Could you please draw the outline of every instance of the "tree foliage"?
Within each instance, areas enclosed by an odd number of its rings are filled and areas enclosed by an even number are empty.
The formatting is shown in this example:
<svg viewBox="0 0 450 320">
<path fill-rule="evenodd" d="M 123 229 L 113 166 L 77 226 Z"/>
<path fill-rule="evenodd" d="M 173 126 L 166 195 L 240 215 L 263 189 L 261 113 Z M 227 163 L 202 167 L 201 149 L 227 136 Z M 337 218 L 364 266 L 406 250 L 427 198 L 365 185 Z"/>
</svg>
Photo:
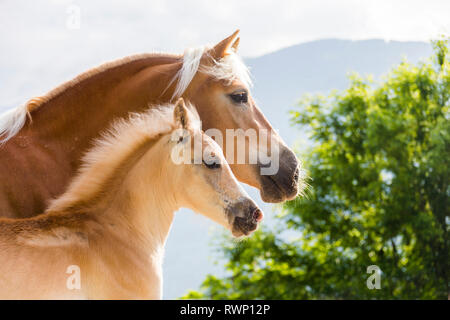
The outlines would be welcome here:
<svg viewBox="0 0 450 320">
<path fill-rule="evenodd" d="M 448 233 L 450 222 L 448 203 L 449 192 L 450 127 L 449 120 L 450 88 L 450 68 L 447 41 L 436 41 L 434 56 L 425 62 L 414 65 L 403 62 L 377 84 L 354 75 L 347 90 L 333 93 L 327 97 L 317 95 L 304 97 L 292 115 L 293 123 L 310 133 L 311 148 L 302 158 L 311 178 L 308 196 L 286 203 L 275 231 L 261 230 L 245 241 L 224 245 L 220 248 L 226 259 L 227 276 L 220 278 L 209 275 L 198 292 L 190 292 L 184 298 L 242 299 L 447 299 L 449 292 L 449 238 Z M 369 290 L 366 284 L 367 275 L 366 268 L 376 264 L 381 270 L 381 289 Z"/>
</svg>

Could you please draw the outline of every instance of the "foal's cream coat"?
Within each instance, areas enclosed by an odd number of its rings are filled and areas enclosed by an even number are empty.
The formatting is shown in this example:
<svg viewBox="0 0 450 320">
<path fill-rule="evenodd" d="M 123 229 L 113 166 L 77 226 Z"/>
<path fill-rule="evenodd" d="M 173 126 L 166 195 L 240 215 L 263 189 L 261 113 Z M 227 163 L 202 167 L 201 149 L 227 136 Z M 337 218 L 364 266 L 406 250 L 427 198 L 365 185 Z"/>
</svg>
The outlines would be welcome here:
<svg viewBox="0 0 450 320">
<path fill-rule="evenodd" d="M 157 299 L 162 297 L 162 261 L 165 242 L 176 210 L 181 207 L 187 207 L 204 214 L 235 232 L 233 222 L 244 216 L 256 207 L 240 187 L 224 159 L 219 147 L 199 130 L 198 117 L 186 109 L 181 99 L 174 108 L 169 106 L 140 115 L 133 115 L 130 120 L 116 123 L 112 131 L 102 138 L 85 158 L 83 167 L 64 195 L 52 203 L 44 215 L 32 218 L 15 220 L 0 219 L 0 299 Z M 203 164 L 188 164 L 176 165 L 171 159 L 172 147 L 192 148 L 189 137 L 201 137 L 204 146 L 209 146 L 214 152 L 222 167 L 211 169 Z M 70 290 L 67 286 L 68 278 L 72 275 L 65 273 L 71 265 L 79 266 L 81 273 L 81 288 Z M 188 138 L 173 140 L 171 133 L 181 126 L 191 134 Z"/>
</svg>

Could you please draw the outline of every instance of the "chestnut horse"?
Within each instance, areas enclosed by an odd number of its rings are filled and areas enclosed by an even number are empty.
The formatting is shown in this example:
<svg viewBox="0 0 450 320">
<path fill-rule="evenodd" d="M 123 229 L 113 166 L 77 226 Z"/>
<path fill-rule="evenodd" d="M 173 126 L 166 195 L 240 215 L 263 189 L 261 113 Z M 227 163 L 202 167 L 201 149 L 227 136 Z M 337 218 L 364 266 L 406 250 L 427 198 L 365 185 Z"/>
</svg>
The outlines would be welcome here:
<svg viewBox="0 0 450 320">
<path fill-rule="evenodd" d="M 298 194 L 299 166 L 295 155 L 283 142 L 256 105 L 249 92 L 250 80 L 248 70 L 236 54 L 239 41 L 236 32 L 213 47 L 188 49 L 183 55 L 155 54 L 146 54 L 129 57 L 109 63 L 88 71 L 42 96 L 31 100 L 23 107 L 10 111 L 0 119 L 0 139 L 3 143 L 0 147 L 0 215 L 15 218 L 30 217 L 44 211 L 49 201 L 62 194 L 80 166 L 82 156 L 89 148 L 93 140 L 115 120 L 126 117 L 129 112 L 141 112 L 150 106 L 167 103 L 182 96 L 196 106 L 204 130 L 216 128 L 225 136 L 228 129 L 252 129 L 258 132 L 266 130 L 279 147 L 279 170 L 271 175 L 261 174 L 261 169 L 267 164 L 236 163 L 227 159 L 237 179 L 260 190 L 262 199 L 267 202 L 281 202 L 287 199 L 292 199 Z M 226 139 L 222 146 L 225 150 L 227 143 Z"/>
<path fill-rule="evenodd" d="M 230 230 L 237 237 L 249 234 L 255 230 L 263 217 L 262 213 L 239 185 L 225 159 L 219 146 L 208 136 L 201 131 L 198 116 L 186 108 L 183 101 L 179 99 L 176 105 L 157 108 L 145 113 L 132 115 L 129 120 L 116 123 L 106 136 L 97 141 L 84 159 L 81 171 L 74 179 L 66 192 L 52 203 L 45 213 L 36 217 L 20 219 L 0 218 L 0 299 L 159 299 L 162 295 L 162 261 L 165 243 L 176 210 L 181 207 L 189 208 L 206 216 Z M 172 161 L 174 154 L 190 155 L 187 164 Z M 78 283 L 73 283 L 66 271 L 74 267 L 79 276 Z M 204 154 L 192 152 L 194 139 L 200 141 Z M 199 164 L 192 160 L 197 155 L 200 159 Z"/>
</svg>

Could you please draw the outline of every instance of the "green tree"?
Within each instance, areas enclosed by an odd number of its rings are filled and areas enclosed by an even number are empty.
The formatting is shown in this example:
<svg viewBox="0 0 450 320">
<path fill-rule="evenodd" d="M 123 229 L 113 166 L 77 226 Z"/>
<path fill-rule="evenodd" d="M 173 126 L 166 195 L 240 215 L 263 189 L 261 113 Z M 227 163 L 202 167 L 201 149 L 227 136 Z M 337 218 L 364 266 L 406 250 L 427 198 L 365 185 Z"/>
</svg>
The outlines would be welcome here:
<svg viewBox="0 0 450 320">
<path fill-rule="evenodd" d="M 292 113 L 293 122 L 309 132 L 313 145 L 303 157 L 311 179 L 308 195 L 285 204 L 276 230 L 260 230 L 249 239 L 236 244 L 227 239 L 220 248 L 225 257 L 227 277 L 219 278 L 209 275 L 198 292 L 190 292 L 184 298 L 241 299 L 439 299 L 447 299 L 449 292 L 449 242 L 448 231 L 450 223 L 448 204 L 449 192 L 450 127 L 449 123 L 450 73 L 447 41 L 436 41 L 434 45 L 436 54 L 428 61 L 414 66 L 404 62 L 395 69 L 378 85 L 367 79 L 352 75 L 349 88 L 342 92 L 334 92 L 329 97 L 307 96 L 301 100 L 299 108 Z M 381 289 L 368 290 L 366 279 L 371 275 L 366 272 L 369 265 L 377 265 L 381 270 Z"/>
</svg>

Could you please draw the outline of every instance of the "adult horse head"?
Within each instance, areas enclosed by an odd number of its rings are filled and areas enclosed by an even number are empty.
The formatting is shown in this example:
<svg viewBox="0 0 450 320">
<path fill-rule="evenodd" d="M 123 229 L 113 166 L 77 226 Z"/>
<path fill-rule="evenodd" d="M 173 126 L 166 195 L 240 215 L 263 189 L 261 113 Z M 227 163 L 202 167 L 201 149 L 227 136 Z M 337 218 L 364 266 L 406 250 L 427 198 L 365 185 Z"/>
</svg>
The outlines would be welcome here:
<svg viewBox="0 0 450 320">
<path fill-rule="evenodd" d="M 295 198 L 299 190 L 300 169 L 298 160 L 292 150 L 288 148 L 258 107 L 251 94 L 251 80 L 248 70 L 236 53 L 239 43 L 238 30 L 236 32 L 213 47 L 192 49 L 187 50 L 183 58 L 183 64 L 177 75 L 177 84 L 174 90 L 173 98 L 182 96 L 191 101 L 195 104 L 202 121 L 203 129 L 215 137 L 220 136 L 219 143 L 224 150 L 233 172 L 239 180 L 260 190 L 262 199 L 266 202 L 280 202 Z M 268 158 L 263 163 L 261 157 Z M 254 156 L 252 163 L 251 158 L 252 152 Z"/>
</svg>

